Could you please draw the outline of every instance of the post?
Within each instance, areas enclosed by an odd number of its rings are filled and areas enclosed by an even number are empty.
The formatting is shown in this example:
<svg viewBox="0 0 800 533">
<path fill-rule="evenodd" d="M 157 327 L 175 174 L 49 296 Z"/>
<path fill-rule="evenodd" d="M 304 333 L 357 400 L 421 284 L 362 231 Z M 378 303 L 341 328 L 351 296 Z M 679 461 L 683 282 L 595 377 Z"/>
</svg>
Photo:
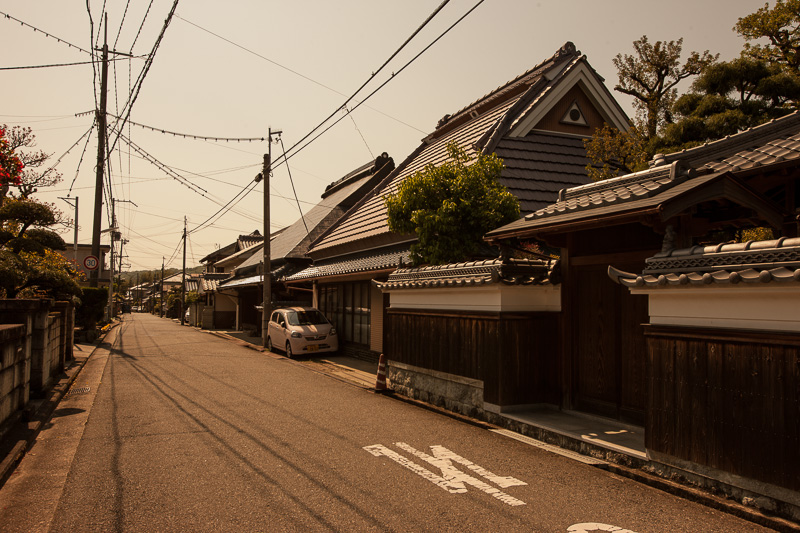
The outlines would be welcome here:
<svg viewBox="0 0 800 533">
<path fill-rule="evenodd" d="M 180 324 L 184 326 L 185 318 L 186 286 L 185 284 L 186 278 L 186 249 L 187 227 L 187 219 L 185 215 L 184 220 L 183 245 L 183 260 L 182 283 L 181 304 L 180 311 L 181 315 L 180 320 Z"/>
<path fill-rule="evenodd" d="M 78 212 L 79 214 L 78 208 L 79 198 L 75 196 L 75 223 L 74 234 L 73 253 L 74 257 L 73 258 L 77 265 L 78 259 L 78 232 L 79 228 L 78 223 Z"/>
<path fill-rule="evenodd" d="M 112 197 L 111 202 L 111 227 L 109 228 L 110 240 L 109 281 L 108 304 L 108 319 L 111 320 L 114 316 L 113 296 L 114 290 L 114 245 L 116 233 L 115 208 L 115 201 Z"/>
<path fill-rule="evenodd" d="M 100 109 L 95 111 L 98 128 L 98 143 L 94 211 L 91 254 L 96 258 L 100 259 L 100 242 L 102 215 L 104 164 L 106 153 L 106 120 L 108 61 L 107 28 L 107 16 L 106 14 L 104 41 L 102 52 Z M 91 271 L 90 276 L 90 287 L 98 287 L 99 276 L 102 265 L 101 263 L 98 268 Z"/>
<path fill-rule="evenodd" d="M 74 229 L 73 250 L 73 260 L 77 265 L 78 253 L 78 201 L 78 197 L 74 197 L 75 202 L 74 207 L 75 211 Z M 67 202 L 71 206 L 73 206 L 71 203 L 72 198 L 68 197 L 57 197 Z"/>
<path fill-rule="evenodd" d="M 159 295 L 160 305 L 160 309 L 159 316 L 163 318 L 164 314 L 164 295 L 163 291 L 164 285 L 163 280 L 164 282 L 164 258 L 162 255 L 161 281 L 160 284 L 160 291 Z"/>
<path fill-rule="evenodd" d="M 267 348 L 268 325 L 271 312 L 271 281 L 270 238 L 270 206 L 269 189 L 271 165 L 271 154 L 272 132 L 270 128 L 268 139 L 268 154 L 264 154 L 263 167 L 263 182 L 264 192 L 263 207 L 264 215 L 263 256 L 263 291 L 262 314 L 262 347 Z"/>
</svg>

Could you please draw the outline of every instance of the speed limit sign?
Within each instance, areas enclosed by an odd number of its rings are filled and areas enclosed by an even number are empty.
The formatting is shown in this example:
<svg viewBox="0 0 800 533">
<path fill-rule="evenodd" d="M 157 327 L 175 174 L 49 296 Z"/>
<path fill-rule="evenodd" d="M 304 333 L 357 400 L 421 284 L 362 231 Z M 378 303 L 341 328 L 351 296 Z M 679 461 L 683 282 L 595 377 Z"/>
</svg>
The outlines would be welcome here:
<svg viewBox="0 0 800 533">
<path fill-rule="evenodd" d="M 88 270 L 95 270 L 98 266 L 99 263 L 98 258 L 92 255 L 88 255 L 83 261 L 84 267 Z"/>
</svg>

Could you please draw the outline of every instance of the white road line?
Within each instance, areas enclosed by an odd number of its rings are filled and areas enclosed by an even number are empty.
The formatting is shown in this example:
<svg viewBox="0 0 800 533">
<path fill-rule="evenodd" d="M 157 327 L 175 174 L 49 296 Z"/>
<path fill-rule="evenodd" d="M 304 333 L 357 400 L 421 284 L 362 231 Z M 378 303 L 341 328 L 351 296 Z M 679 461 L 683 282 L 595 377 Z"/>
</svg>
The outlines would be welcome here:
<svg viewBox="0 0 800 533">
<path fill-rule="evenodd" d="M 491 429 L 491 431 L 533 446 L 586 464 L 595 466 L 600 465 L 606 465 L 609 464 L 605 461 L 560 448 L 509 430 L 501 429 Z"/>
</svg>

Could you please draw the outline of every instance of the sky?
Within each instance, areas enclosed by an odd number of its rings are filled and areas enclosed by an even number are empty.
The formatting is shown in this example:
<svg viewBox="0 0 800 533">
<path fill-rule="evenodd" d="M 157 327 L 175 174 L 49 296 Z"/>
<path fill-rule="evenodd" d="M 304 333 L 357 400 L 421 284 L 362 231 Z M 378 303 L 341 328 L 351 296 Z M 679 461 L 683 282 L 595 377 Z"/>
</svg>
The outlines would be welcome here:
<svg viewBox="0 0 800 533">
<path fill-rule="evenodd" d="M 136 57 L 156 52 L 131 106 L 126 105 L 146 60 L 111 53 L 107 113 L 119 116 L 129 107 L 131 124 L 125 126 L 110 158 L 111 186 L 117 221 L 125 243 L 123 269 L 132 271 L 181 266 L 184 217 L 188 228 L 187 267 L 195 266 L 206 255 L 257 229 L 263 233 L 263 182 L 252 186 L 270 146 L 265 142 L 206 140 L 266 138 L 270 128 L 283 133 L 270 145 L 274 162 L 288 149 L 288 164 L 276 164 L 270 181 L 271 231 L 288 226 L 319 201 L 325 187 L 385 151 L 400 164 L 445 114 L 455 112 L 553 55 L 566 41 L 573 41 L 611 90 L 618 80 L 613 57 L 632 52 L 632 42 L 646 34 L 651 41 L 684 39 L 683 52 L 708 50 L 726 60 L 738 57 L 745 41 L 732 29 L 738 19 L 765 5 L 762 0 L 572 0 L 568 2 L 521 0 L 486 0 L 415 60 L 411 61 L 480 0 L 450 0 L 383 70 L 378 70 L 441 4 L 443 0 L 228 0 L 0 0 L 0 125 L 31 127 L 39 149 L 49 153 L 63 179 L 59 184 L 35 194 L 74 218 L 74 206 L 59 197 L 79 198 L 79 243 L 91 243 L 98 133 L 92 127 L 99 94 L 99 78 L 90 64 L 37 68 L 8 68 L 91 62 L 90 49 L 103 46 L 103 9 L 107 13 L 109 49 Z M 290 149 L 332 113 L 341 121 L 304 148 Z M 347 105 L 351 110 L 387 80 L 386 84 L 348 116 L 340 108 L 376 71 L 376 77 Z M 634 116 L 631 98 L 612 91 L 628 114 Z M 109 206 L 104 204 L 102 228 L 109 228 Z M 222 207 L 246 190 L 250 191 L 229 209 Z M 73 229 L 64 229 L 65 241 L 73 242 Z M 174 15 L 164 31 L 165 21 L 176 3 Z"/>
</svg>

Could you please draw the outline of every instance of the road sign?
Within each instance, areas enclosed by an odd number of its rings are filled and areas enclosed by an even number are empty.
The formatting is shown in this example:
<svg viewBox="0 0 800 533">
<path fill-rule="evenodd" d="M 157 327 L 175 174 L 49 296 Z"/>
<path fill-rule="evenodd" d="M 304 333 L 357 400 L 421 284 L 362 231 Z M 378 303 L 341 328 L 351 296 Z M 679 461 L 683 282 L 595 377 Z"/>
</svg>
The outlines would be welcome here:
<svg viewBox="0 0 800 533">
<path fill-rule="evenodd" d="M 98 258 L 92 255 L 88 255 L 83 261 L 83 266 L 88 270 L 93 270 L 97 269 L 99 262 Z"/>
</svg>

